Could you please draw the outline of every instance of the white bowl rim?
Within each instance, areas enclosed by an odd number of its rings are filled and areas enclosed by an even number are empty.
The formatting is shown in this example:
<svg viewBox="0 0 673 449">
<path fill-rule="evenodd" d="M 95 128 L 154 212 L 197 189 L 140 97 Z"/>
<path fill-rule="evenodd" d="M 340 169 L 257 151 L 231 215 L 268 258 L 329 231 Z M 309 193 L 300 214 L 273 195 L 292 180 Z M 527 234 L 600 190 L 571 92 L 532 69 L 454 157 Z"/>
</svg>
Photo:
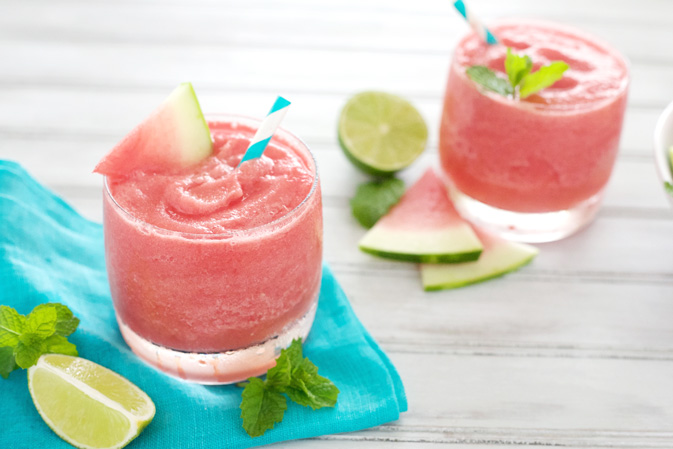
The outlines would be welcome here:
<svg viewBox="0 0 673 449">
<path fill-rule="evenodd" d="M 654 134 L 654 143 L 655 159 L 659 176 L 663 182 L 673 183 L 673 175 L 668 155 L 669 149 L 673 144 L 673 138 L 666 135 L 668 129 L 673 136 L 673 101 L 665 109 L 659 117 L 656 124 Z"/>
</svg>

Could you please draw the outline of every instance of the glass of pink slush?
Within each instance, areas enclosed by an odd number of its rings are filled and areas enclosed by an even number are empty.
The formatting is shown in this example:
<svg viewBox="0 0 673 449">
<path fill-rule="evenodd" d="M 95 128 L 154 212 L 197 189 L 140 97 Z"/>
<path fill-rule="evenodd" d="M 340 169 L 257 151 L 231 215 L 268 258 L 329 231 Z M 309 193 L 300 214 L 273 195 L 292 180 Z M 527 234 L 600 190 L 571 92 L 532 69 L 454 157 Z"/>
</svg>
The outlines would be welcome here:
<svg viewBox="0 0 673 449">
<path fill-rule="evenodd" d="M 618 52 L 594 38 L 575 30 L 545 22 L 517 20 L 496 23 L 488 28 L 499 38 L 499 44 L 489 46 L 473 32 L 462 39 L 455 50 L 447 83 L 440 133 L 439 152 L 442 170 L 457 208 L 470 221 L 493 232 L 515 240 L 534 242 L 552 241 L 568 236 L 590 222 L 597 211 L 616 158 L 627 98 L 628 70 L 626 61 Z M 553 61 L 564 61 L 570 66 L 561 79 L 550 87 L 523 99 L 507 97 L 485 90 L 466 76 L 466 68 L 476 65 L 487 66 L 506 79 L 504 63 L 508 46 L 517 54 L 531 56 L 534 70 Z"/>
<path fill-rule="evenodd" d="M 185 380 L 208 384 L 232 383 L 262 374 L 275 363 L 275 356 L 295 338 L 307 338 L 316 310 L 322 271 L 322 212 L 320 186 L 315 161 L 308 148 L 301 140 L 283 129 L 277 131 L 261 158 L 250 160 L 236 168 L 260 122 L 236 116 L 208 116 L 208 123 L 214 143 L 213 154 L 193 167 L 161 173 L 136 170 L 126 177 L 106 176 L 104 195 L 104 226 L 106 259 L 112 297 L 123 337 L 137 355 L 160 370 Z"/>
</svg>

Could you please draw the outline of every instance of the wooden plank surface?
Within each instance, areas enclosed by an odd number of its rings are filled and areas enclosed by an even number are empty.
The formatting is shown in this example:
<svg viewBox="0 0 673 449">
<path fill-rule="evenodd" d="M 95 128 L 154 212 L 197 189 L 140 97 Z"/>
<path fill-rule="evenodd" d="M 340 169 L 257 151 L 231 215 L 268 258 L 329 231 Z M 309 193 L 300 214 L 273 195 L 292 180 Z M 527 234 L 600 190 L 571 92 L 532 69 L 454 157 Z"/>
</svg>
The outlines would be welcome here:
<svg viewBox="0 0 673 449">
<path fill-rule="evenodd" d="M 286 93 L 295 103 L 284 124 L 307 141 L 316 154 L 322 179 L 325 208 L 325 254 L 359 316 L 399 368 L 408 392 L 410 409 L 397 421 L 366 431 L 276 445 L 283 448 L 410 448 L 439 445 L 462 449 L 527 446 L 673 448 L 673 215 L 657 180 L 651 154 L 652 133 L 658 114 L 673 97 L 673 3 L 667 0 L 619 1 L 471 0 L 470 5 L 486 19 L 516 16 L 562 21 L 598 35 L 623 52 L 631 61 L 632 83 L 620 154 L 599 215 L 594 225 L 565 241 L 542 245 L 535 263 L 501 279 L 454 291 L 423 293 L 415 265 L 383 261 L 358 252 L 355 245 L 364 232 L 349 215 L 348 200 L 363 177 L 345 160 L 336 143 L 335 126 L 340 108 L 352 93 L 372 87 L 408 96 L 425 116 L 431 132 L 428 152 L 401 177 L 411 184 L 427 166 L 436 165 L 438 124 L 450 51 L 467 28 L 446 0 L 289 0 L 285 1 L 159 0 L 0 0 L 0 158 L 15 159 L 91 219 L 101 219 L 100 178 L 90 173 L 95 162 L 181 80 L 194 81 L 205 111 L 259 115 L 275 93 Z"/>
</svg>

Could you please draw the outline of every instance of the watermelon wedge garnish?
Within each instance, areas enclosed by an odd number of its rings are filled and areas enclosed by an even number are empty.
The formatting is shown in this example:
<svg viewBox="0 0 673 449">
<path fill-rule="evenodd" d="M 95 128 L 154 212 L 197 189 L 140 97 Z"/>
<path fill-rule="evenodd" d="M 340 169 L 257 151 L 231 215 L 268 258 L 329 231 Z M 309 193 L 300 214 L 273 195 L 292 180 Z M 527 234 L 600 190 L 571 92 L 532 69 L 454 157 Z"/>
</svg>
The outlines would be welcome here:
<svg viewBox="0 0 673 449">
<path fill-rule="evenodd" d="M 482 253 L 477 261 L 457 264 L 421 264 L 421 275 L 423 286 L 426 291 L 454 288 L 476 283 L 504 275 L 530 262 L 538 253 L 537 248 L 529 245 L 508 241 L 474 228 L 484 248 Z"/>
<path fill-rule="evenodd" d="M 212 154 L 213 146 L 210 132 L 191 83 L 181 83 L 155 111 L 127 135 L 95 167 L 94 172 L 110 176 L 127 176 L 135 170 L 140 169 L 160 172 L 173 170 L 193 165 Z"/>
<path fill-rule="evenodd" d="M 418 182 L 407 190 L 397 205 L 379 220 L 359 242 L 359 246 L 362 251 L 381 257 L 421 263 L 459 263 L 478 259 L 482 251 L 481 243 L 469 224 L 460 217 L 449 198 L 444 185 L 432 169 L 428 169 Z"/>
</svg>

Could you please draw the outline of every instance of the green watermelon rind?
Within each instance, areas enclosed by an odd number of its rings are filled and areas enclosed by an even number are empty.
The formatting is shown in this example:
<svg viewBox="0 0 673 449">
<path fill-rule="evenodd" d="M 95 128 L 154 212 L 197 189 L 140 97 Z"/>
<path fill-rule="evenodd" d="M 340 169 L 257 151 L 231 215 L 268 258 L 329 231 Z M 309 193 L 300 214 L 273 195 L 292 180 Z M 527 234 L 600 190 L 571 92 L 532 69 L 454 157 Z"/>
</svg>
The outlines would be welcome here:
<svg viewBox="0 0 673 449">
<path fill-rule="evenodd" d="M 195 117 L 202 127 L 189 127 L 186 131 L 191 131 L 181 136 L 185 143 L 185 148 L 189 148 L 192 151 L 180 152 L 180 163 L 186 165 L 192 165 L 206 158 L 212 154 L 213 148 L 212 140 L 210 130 L 205 117 L 201 109 L 199 101 L 193 86 L 190 82 L 180 84 L 178 88 L 169 97 L 166 102 L 176 109 L 181 116 L 182 122 L 187 123 Z M 188 91 L 183 93 L 184 90 Z"/>
<path fill-rule="evenodd" d="M 415 231 L 387 229 L 380 225 L 376 225 L 358 242 L 359 249 L 366 253 L 379 257 L 401 261 L 432 264 L 450 264 L 476 261 L 482 253 L 483 246 L 469 225 L 465 224 L 459 224 L 433 230 L 423 230 Z"/>
<path fill-rule="evenodd" d="M 360 246 L 359 249 L 364 252 L 378 257 L 400 261 L 409 262 L 431 264 L 449 264 L 476 261 L 480 256 L 481 250 L 469 252 L 446 254 L 414 254 L 389 252 L 371 249 Z"/>
<path fill-rule="evenodd" d="M 132 130 L 100 160 L 93 171 L 106 176 L 127 176 L 135 170 L 167 171 L 194 165 L 210 156 L 214 149 L 209 127 L 200 107 L 196 94 L 191 83 L 182 83 L 147 117 Z"/>
<path fill-rule="evenodd" d="M 537 248 L 527 245 L 511 242 L 501 241 L 493 248 L 486 250 L 478 261 L 464 264 L 464 268 L 469 271 L 471 267 L 483 272 L 474 276 L 455 276 L 455 273 L 463 267 L 462 265 L 443 265 L 429 264 L 421 265 L 421 275 L 424 291 L 436 291 L 457 288 L 475 284 L 503 276 L 516 270 L 528 264 L 536 257 L 539 252 Z M 512 257 L 514 261 L 494 270 L 483 269 L 483 265 L 491 262 L 496 259 L 500 259 L 504 257 Z M 450 273 L 450 280 L 429 280 L 430 275 L 440 279 L 443 272 Z"/>
</svg>

